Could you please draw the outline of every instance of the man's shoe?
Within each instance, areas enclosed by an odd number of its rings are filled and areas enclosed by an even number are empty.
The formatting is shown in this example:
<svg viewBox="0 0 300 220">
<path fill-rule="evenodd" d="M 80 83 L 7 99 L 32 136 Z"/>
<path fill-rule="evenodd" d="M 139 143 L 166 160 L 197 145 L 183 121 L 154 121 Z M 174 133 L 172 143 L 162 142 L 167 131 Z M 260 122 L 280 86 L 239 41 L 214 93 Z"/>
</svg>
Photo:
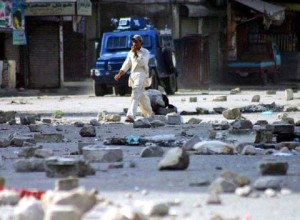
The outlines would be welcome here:
<svg viewBox="0 0 300 220">
<path fill-rule="evenodd" d="M 131 116 L 127 116 L 125 120 L 125 122 L 132 123 L 134 122 L 134 118 Z"/>
</svg>

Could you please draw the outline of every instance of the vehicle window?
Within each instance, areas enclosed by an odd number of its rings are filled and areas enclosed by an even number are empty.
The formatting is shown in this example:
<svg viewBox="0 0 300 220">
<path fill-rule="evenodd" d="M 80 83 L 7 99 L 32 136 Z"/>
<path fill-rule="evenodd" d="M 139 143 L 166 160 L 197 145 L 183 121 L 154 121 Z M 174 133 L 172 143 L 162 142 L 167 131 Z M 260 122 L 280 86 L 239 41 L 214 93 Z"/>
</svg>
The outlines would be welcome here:
<svg viewBox="0 0 300 220">
<path fill-rule="evenodd" d="M 107 41 L 107 45 L 106 48 L 109 49 L 126 49 L 127 47 L 127 40 L 126 36 L 113 36 L 109 37 Z"/>
</svg>

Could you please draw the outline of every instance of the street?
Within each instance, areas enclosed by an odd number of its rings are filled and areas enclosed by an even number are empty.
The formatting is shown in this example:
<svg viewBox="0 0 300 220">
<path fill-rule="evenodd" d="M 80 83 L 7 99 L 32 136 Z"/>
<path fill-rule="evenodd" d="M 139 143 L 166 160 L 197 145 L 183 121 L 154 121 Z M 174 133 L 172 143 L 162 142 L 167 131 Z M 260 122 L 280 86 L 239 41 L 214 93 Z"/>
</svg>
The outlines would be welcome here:
<svg viewBox="0 0 300 220">
<path fill-rule="evenodd" d="M 295 220 L 300 218 L 299 201 L 300 185 L 300 173 L 299 169 L 300 159 L 299 142 L 293 151 L 271 151 L 267 149 L 251 154 L 244 154 L 237 152 L 237 147 L 242 143 L 254 144 L 256 133 L 254 129 L 245 131 L 241 129 L 234 133 L 229 129 L 212 128 L 211 125 L 226 125 L 225 121 L 230 123 L 236 120 L 226 119 L 222 114 L 214 112 L 214 108 L 240 108 L 251 105 L 270 104 L 274 102 L 277 106 L 283 107 L 281 112 L 268 111 L 249 113 L 242 113 L 243 117 L 254 124 L 260 120 L 265 120 L 270 124 L 280 120 L 280 114 L 286 113 L 289 118 L 293 118 L 296 125 L 295 129 L 299 132 L 300 108 L 300 92 L 294 91 L 292 100 L 286 100 L 284 90 L 271 91 L 261 90 L 242 90 L 238 93 L 233 94 L 228 90 L 208 90 L 179 92 L 172 96 L 168 96 L 170 104 L 176 106 L 178 113 L 187 112 L 181 115 L 183 123 L 174 125 L 168 124 L 161 127 L 141 128 L 134 128 L 132 124 L 124 123 L 125 115 L 124 111 L 129 105 L 130 96 L 123 97 L 110 95 L 102 97 L 96 97 L 90 92 L 81 95 L 43 94 L 0 98 L 0 108 L 3 112 L 16 111 L 16 124 L 10 125 L 6 123 L 0 124 L 0 141 L 12 135 L 24 141 L 21 146 L 11 145 L 0 148 L 2 158 L 0 162 L 0 176 L 5 177 L 5 184 L 6 188 L 25 189 L 35 189 L 42 191 L 54 189 L 57 178 L 46 177 L 45 172 L 16 172 L 13 165 L 20 156 L 23 148 L 40 146 L 51 151 L 56 157 L 77 157 L 78 143 L 93 143 L 103 146 L 120 148 L 124 154 L 121 163 L 97 163 L 95 175 L 89 175 L 79 178 L 79 185 L 89 190 L 94 188 L 99 191 L 99 196 L 121 206 L 132 206 L 137 201 L 166 201 L 170 204 L 169 214 L 158 217 L 150 217 L 150 219 L 220 219 L 261 220 L 265 219 L 280 220 Z M 145 144 L 121 145 L 104 145 L 104 142 L 113 138 L 123 138 L 132 135 L 148 140 L 154 136 L 163 140 L 155 143 L 164 150 L 164 155 L 171 149 L 183 146 L 196 135 L 203 141 L 210 141 L 212 129 L 215 133 L 213 139 L 231 143 L 235 150 L 234 154 L 203 153 L 188 151 L 189 159 L 188 169 L 182 170 L 158 170 L 158 164 L 164 156 L 144 158 L 140 156 Z M 229 171 L 238 175 L 247 177 L 250 181 L 248 185 L 252 186 L 252 194 L 245 196 L 239 196 L 235 193 L 219 193 L 220 203 L 212 204 L 208 202 L 211 183 L 221 175 Z M 271 195 L 262 190 L 255 189 L 254 183 L 262 176 L 258 168 L 259 162 L 267 159 L 278 162 L 288 162 L 288 169 L 286 175 L 266 175 L 280 180 L 280 188 L 274 189 L 275 195 Z M 101 122 L 94 126 L 96 135 L 89 137 L 80 135 L 81 126 L 73 126 L 78 121 L 88 125 L 103 112 L 122 116 L 119 122 Z M 32 144 L 23 144 L 37 133 L 45 134 L 54 133 L 63 135 L 62 141 L 56 142 L 39 142 Z M 36 122 L 39 130 L 35 132 L 29 131 L 29 125 L 21 125 L 20 118 L 30 114 L 40 116 L 40 120 Z M 88 213 L 81 218 L 87 220 L 100 219 L 105 209 Z M 209 111 L 205 114 L 191 114 L 198 108 L 203 108 Z M 191 118 L 203 120 L 199 124 L 187 123 Z M 260 96 L 259 102 L 252 102 L 251 98 L 256 95 Z M 62 117 L 54 118 L 54 112 L 62 111 Z M 226 101 L 215 101 L 219 96 L 226 96 Z M 299 108 L 298 110 L 286 112 L 287 107 Z M 170 142 L 163 139 L 170 136 L 174 138 Z M 51 120 L 47 124 L 45 119 Z"/>
</svg>

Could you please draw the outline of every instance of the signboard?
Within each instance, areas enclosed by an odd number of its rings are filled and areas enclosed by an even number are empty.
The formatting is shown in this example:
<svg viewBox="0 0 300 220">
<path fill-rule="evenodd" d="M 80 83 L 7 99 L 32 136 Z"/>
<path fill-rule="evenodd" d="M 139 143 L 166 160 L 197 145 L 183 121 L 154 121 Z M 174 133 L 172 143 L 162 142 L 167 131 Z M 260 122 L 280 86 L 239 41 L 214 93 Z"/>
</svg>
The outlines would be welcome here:
<svg viewBox="0 0 300 220">
<path fill-rule="evenodd" d="M 25 7 L 25 15 L 28 16 L 40 16 L 59 15 L 63 15 L 61 16 L 68 15 L 75 15 L 75 1 L 73 2 L 44 2 L 40 1 L 42 2 L 35 2 L 37 3 L 31 2 L 32 3 L 27 3 Z"/>
<path fill-rule="evenodd" d="M 77 15 L 87 16 L 91 16 L 92 14 L 92 4 L 90 0 L 77 0 Z"/>
<path fill-rule="evenodd" d="M 24 45 L 26 44 L 25 25 L 24 6 L 24 0 L 13 0 L 12 5 L 12 17 L 13 35 L 13 45 Z"/>
<path fill-rule="evenodd" d="M 12 0 L 0 0 L 0 28 L 12 28 Z"/>
</svg>

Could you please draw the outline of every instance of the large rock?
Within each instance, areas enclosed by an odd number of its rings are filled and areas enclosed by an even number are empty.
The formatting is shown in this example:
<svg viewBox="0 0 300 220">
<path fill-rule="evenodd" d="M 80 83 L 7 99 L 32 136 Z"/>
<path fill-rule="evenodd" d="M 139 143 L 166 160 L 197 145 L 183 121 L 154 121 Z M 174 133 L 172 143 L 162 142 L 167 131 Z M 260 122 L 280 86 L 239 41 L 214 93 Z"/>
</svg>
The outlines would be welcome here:
<svg viewBox="0 0 300 220">
<path fill-rule="evenodd" d="M 19 159 L 15 161 L 14 161 L 13 165 L 16 172 L 43 172 L 45 171 L 44 166 L 44 159 L 35 158 L 31 158 L 29 159 Z"/>
<path fill-rule="evenodd" d="M 215 140 L 211 140 L 213 141 L 203 141 L 195 144 L 193 148 L 197 153 L 202 154 L 233 154 L 234 150 L 234 147 L 231 145 L 227 143 L 221 141 Z"/>
<path fill-rule="evenodd" d="M 94 189 L 89 192 L 87 191 L 83 188 L 80 187 L 70 191 L 47 191 L 42 197 L 42 202 L 46 208 L 50 207 L 53 205 L 69 205 L 77 209 L 81 215 L 90 210 L 97 202 L 97 198 Z"/>
<path fill-rule="evenodd" d="M 83 177 L 87 175 L 91 175 L 95 174 L 95 172 L 86 161 L 76 158 L 72 158 L 54 157 L 50 157 L 45 160 L 45 166 L 46 176 L 48 177 L 65 178 L 71 176 L 79 177 Z"/>
<path fill-rule="evenodd" d="M 79 134 L 83 137 L 95 137 L 96 135 L 96 130 L 94 126 L 85 126 L 80 130 Z"/>
<path fill-rule="evenodd" d="M 239 108 L 230 108 L 232 109 L 228 109 L 222 112 L 222 115 L 227 119 L 232 120 L 237 119 L 241 117 L 241 113 Z"/>
<path fill-rule="evenodd" d="M 293 90 L 291 89 L 286 89 L 285 92 L 285 100 L 290 101 L 288 100 L 293 100 Z"/>
<path fill-rule="evenodd" d="M 260 161 L 258 165 L 259 172 L 263 175 L 286 175 L 288 168 L 288 164 L 287 162 L 283 162 L 272 160 L 262 160 L 264 161 Z"/>
<path fill-rule="evenodd" d="M 150 146 L 143 148 L 141 152 L 140 157 L 159 157 L 163 156 L 164 152 L 163 148 L 155 145 L 154 146 Z"/>
<path fill-rule="evenodd" d="M 183 148 L 176 147 L 169 150 L 161 161 L 159 162 L 158 167 L 159 170 L 184 170 L 188 168 L 189 164 L 189 156 Z"/>
<path fill-rule="evenodd" d="M 78 208 L 73 206 L 67 205 L 50 205 L 46 210 L 45 216 L 44 220 L 80 220 L 81 218 L 81 213 L 76 209 Z"/>
<path fill-rule="evenodd" d="M 92 145 L 88 146 L 84 146 L 82 150 L 84 159 L 90 162 L 119 162 L 123 160 L 123 152 L 121 148 L 117 147 L 104 147 L 100 145 Z"/>
<path fill-rule="evenodd" d="M 17 207 L 15 209 L 15 213 L 16 219 L 36 220 L 43 220 L 44 218 L 44 211 L 41 202 L 37 200 L 33 197 L 23 197 L 19 202 Z"/>
</svg>

